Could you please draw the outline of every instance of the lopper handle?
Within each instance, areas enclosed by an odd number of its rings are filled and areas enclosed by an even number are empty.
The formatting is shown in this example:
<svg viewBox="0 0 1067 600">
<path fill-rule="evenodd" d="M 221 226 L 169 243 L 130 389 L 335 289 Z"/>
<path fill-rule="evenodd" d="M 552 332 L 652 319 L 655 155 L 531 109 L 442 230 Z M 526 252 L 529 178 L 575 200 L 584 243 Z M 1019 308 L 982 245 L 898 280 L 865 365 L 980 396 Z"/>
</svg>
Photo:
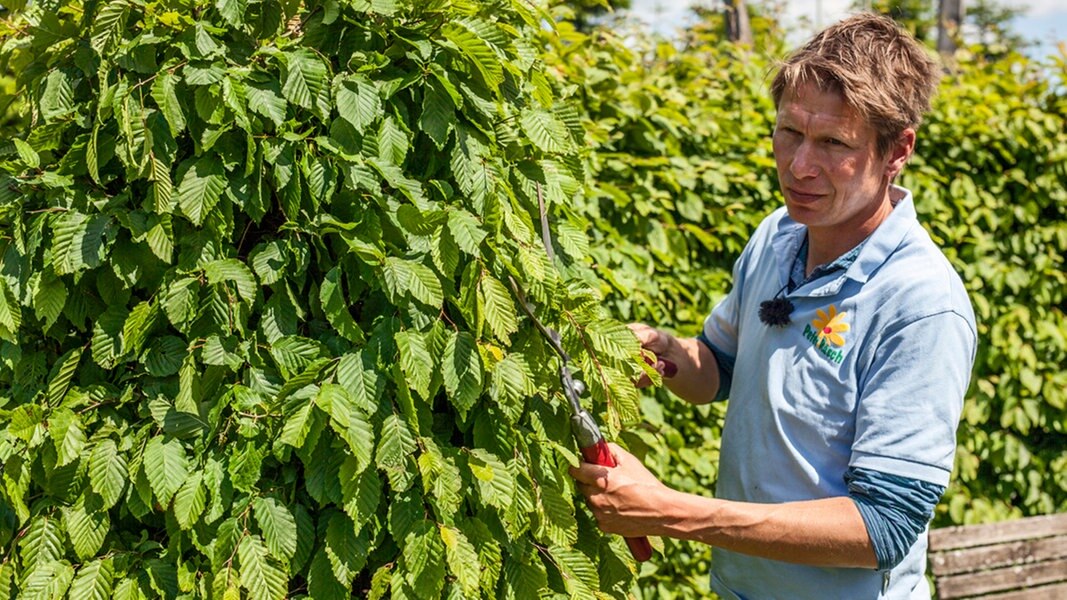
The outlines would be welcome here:
<svg viewBox="0 0 1067 600">
<path fill-rule="evenodd" d="M 581 448 L 582 455 L 586 462 L 603 466 L 613 467 L 617 464 L 605 440 L 602 438 L 594 445 Z M 647 537 L 625 537 L 625 541 L 634 559 L 639 562 L 644 562 L 651 558 L 653 551 L 650 543 Z"/>
</svg>

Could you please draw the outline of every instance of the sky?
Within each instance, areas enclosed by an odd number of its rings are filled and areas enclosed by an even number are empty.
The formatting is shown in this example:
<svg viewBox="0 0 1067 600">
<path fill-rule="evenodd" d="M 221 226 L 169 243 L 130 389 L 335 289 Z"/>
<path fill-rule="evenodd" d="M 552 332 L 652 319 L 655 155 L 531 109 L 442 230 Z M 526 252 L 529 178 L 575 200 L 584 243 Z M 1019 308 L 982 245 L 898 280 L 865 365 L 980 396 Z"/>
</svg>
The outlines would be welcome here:
<svg viewBox="0 0 1067 600">
<path fill-rule="evenodd" d="M 1062 0 L 1003 0 L 1000 4 L 1026 8 L 1026 13 L 1012 22 L 1013 29 L 1027 39 L 1037 42 L 1037 46 L 1029 51 L 1032 56 L 1044 56 L 1057 53 L 1057 43 L 1067 42 L 1067 3 Z M 631 0 L 631 14 L 646 23 L 658 32 L 668 35 L 685 25 L 691 0 Z M 805 1 L 793 0 L 787 3 L 787 18 L 794 21 L 786 24 L 796 27 L 805 16 L 811 26 L 828 25 L 848 14 L 852 0 L 835 0 Z M 814 31 L 801 31 L 797 43 L 801 42 Z"/>
</svg>

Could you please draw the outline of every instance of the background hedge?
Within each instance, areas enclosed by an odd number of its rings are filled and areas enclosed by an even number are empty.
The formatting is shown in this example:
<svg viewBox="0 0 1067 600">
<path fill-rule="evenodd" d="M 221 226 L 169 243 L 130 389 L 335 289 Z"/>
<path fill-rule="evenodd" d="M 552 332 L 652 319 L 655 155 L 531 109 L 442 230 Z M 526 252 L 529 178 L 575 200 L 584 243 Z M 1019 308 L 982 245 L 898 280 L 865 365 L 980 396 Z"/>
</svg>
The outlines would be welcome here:
<svg viewBox="0 0 1067 600">
<path fill-rule="evenodd" d="M 577 31 L 566 3 L 540 8 L 522 0 L 142 3 L 114 0 L 104 3 L 56 2 L 33 5 L 6 21 L 0 66 L 17 84 L 18 98 L 4 118 L 12 137 L 0 146 L 0 419 L 4 485 L 0 489 L 0 595 L 25 598 L 298 596 L 507 597 L 706 596 L 710 548 L 665 539 L 655 560 L 635 568 L 619 539 L 601 536 L 575 498 L 565 467 L 574 461 L 550 354 L 516 304 L 509 277 L 521 284 L 563 335 L 609 434 L 640 454 L 670 486 L 704 494 L 715 488 L 722 406 L 690 407 L 661 392 L 636 394 L 628 382 L 643 363 L 620 321 L 643 320 L 691 336 L 729 285 L 729 269 L 756 224 L 780 203 L 770 148 L 769 72 L 784 50 L 769 27 L 754 50 L 723 44 L 711 28 L 699 25 L 675 44 L 627 31 Z M 980 351 L 964 414 L 952 486 L 933 524 L 972 523 L 1067 509 L 1067 326 L 1064 319 L 1067 169 L 1065 62 L 972 52 L 947 77 L 901 182 L 915 191 L 920 217 L 966 281 L 979 319 Z M 546 203 L 560 259 L 548 261 L 539 237 L 539 198 Z"/>
</svg>

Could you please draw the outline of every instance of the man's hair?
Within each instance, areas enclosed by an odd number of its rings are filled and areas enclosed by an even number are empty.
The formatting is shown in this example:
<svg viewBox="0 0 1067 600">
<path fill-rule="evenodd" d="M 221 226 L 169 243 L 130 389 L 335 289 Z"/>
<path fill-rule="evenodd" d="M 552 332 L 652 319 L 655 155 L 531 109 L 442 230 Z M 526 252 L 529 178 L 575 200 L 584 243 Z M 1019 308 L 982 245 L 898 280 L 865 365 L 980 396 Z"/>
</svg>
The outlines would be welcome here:
<svg viewBox="0 0 1067 600">
<path fill-rule="evenodd" d="M 826 28 L 785 60 L 772 82 L 771 91 L 776 109 L 786 93 L 794 92 L 803 85 L 813 82 L 820 90 L 841 93 L 844 102 L 877 130 L 877 150 L 884 155 L 903 130 L 918 127 L 936 89 L 940 76 L 939 66 L 918 41 L 889 18 L 872 13 L 859 13 Z"/>
</svg>

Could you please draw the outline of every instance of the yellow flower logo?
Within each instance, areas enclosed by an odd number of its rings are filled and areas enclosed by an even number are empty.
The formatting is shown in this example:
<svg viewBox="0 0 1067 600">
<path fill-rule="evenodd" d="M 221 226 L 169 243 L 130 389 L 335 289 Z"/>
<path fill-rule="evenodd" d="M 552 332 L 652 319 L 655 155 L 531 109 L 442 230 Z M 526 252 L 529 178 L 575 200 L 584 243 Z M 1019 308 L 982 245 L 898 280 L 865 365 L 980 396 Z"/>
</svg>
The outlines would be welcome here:
<svg viewBox="0 0 1067 600">
<path fill-rule="evenodd" d="M 837 346 L 844 346 L 845 340 L 841 334 L 850 330 L 849 324 L 844 322 L 847 312 L 837 313 L 835 305 L 830 305 L 828 309 L 828 313 L 819 308 L 817 311 L 818 317 L 812 321 L 812 325 L 817 333 L 819 341 L 828 340 Z"/>
</svg>

